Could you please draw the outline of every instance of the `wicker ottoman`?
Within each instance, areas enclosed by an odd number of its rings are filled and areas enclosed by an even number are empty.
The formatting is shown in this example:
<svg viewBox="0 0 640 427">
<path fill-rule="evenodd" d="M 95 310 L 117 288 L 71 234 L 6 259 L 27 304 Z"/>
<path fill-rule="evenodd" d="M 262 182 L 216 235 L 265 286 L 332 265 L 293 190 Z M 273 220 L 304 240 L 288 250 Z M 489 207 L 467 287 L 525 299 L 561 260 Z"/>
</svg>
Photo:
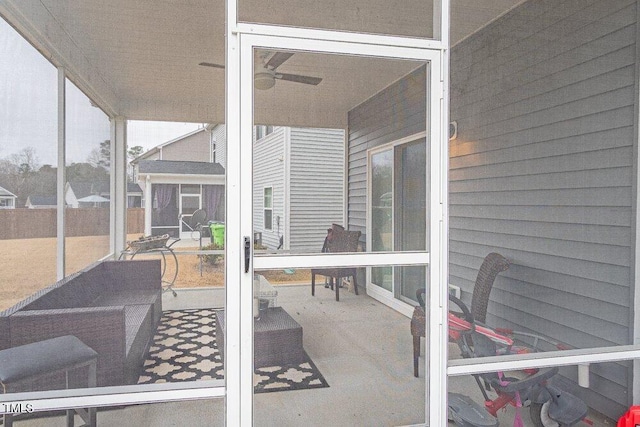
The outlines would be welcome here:
<svg viewBox="0 0 640 427">
<path fill-rule="evenodd" d="M 96 370 L 98 354 L 94 350 L 87 346 L 75 336 L 68 335 L 1 350 L 0 355 L 0 381 L 5 393 L 12 383 L 27 379 L 31 379 L 58 371 L 64 371 L 68 382 L 69 371 L 83 367 L 88 367 L 88 377 L 87 384 L 90 389 L 96 386 Z M 86 426 L 96 427 L 96 408 L 80 409 L 74 409 L 82 418 Z M 5 413 L 2 425 L 6 427 L 11 427 L 13 423 L 13 414 Z M 67 426 L 74 427 L 74 410 L 70 408 L 67 412 Z"/>
<path fill-rule="evenodd" d="M 267 308 L 266 316 L 254 321 L 254 367 L 261 367 L 300 363 L 307 359 L 303 349 L 302 327 L 285 311 L 281 307 Z M 221 355 L 224 360 L 224 344 L 225 314 L 224 310 L 217 310 L 216 315 L 216 341 Z"/>
</svg>

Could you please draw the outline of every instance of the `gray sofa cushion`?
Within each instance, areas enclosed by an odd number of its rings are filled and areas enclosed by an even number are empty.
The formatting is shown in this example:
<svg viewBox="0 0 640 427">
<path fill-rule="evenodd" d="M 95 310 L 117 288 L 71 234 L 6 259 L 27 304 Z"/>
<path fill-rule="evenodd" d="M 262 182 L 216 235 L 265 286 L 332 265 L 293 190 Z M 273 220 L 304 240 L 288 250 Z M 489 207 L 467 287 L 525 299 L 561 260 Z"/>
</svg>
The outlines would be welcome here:
<svg viewBox="0 0 640 427">
<path fill-rule="evenodd" d="M 25 379 L 50 373 L 97 358 L 97 353 L 74 336 L 67 335 L 7 349 L 0 351 L 0 382 L 6 384 Z"/>
</svg>

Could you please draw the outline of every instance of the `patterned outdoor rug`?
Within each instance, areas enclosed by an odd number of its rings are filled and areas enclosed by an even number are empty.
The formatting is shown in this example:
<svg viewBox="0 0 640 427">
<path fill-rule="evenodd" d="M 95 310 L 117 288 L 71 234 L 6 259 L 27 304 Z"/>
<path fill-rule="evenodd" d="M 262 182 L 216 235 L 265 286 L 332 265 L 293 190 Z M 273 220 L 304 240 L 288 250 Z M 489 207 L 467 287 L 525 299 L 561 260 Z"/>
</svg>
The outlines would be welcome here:
<svg viewBox="0 0 640 427">
<path fill-rule="evenodd" d="M 214 309 L 192 309 L 188 310 L 165 311 L 158 327 L 138 381 L 139 384 L 174 382 L 200 380 L 224 379 L 224 366 L 217 347 Z M 255 393 L 330 387 L 328 383 L 308 356 L 304 363 L 258 368 L 254 374 Z"/>
</svg>

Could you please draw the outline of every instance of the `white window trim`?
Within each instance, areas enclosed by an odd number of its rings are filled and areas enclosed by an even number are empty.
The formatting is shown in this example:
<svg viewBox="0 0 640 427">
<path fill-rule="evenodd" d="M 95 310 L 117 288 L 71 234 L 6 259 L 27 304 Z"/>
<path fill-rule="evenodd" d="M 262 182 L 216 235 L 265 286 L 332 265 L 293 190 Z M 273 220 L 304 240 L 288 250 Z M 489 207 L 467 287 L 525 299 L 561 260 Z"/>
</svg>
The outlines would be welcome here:
<svg viewBox="0 0 640 427">
<path fill-rule="evenodd" d="M 273 186 L 264 186 L 263 189 L 263 207 L 262 205 L 263 211 L 263 227 L 265 231 L 273 232 L 273 208 L 274 202 L 273 198 L 274 198 Z M 271 206 L 269 207 L 266 206 L 266 196 L 265 192 L 269 189 L 271 190 Z M 266 215 L 267 210 L 271 212 L 271 220 L 269 226 L 267 226 Z"/>
</svg>

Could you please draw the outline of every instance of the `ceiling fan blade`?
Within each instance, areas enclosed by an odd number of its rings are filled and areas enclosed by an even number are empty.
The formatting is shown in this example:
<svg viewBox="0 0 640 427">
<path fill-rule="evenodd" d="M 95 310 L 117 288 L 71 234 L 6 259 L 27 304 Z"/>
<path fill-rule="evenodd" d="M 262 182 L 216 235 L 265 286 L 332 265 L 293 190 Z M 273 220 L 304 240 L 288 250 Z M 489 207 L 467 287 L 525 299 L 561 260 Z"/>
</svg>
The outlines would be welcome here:
<svg viewBox="0 0 640 427">
<path fill-rule="evenodd" d="M 292 74 L 282 73 L 276 73 L 275 76 L 276 79 L 300 83 L 312 85 L 318 85 L 322 80 L 322 78 L 306 76 Z"/>
<path fill-rule="evenodd" d="M 217 64 L 205 62 L 202 62 L 197 65 L 211 67 L 216 68 L 223 69 L 226 67 L 223 65 Z"/>
<path fill-rule="evenodd" d="M 281 65 L 286 61 L 292 56 L 293 56 L 293 53 L 287 52 L 276 52 L 269 60 L 265 65 L 265 68 L 272 70 L 274 70 Z"/>
</svg>

